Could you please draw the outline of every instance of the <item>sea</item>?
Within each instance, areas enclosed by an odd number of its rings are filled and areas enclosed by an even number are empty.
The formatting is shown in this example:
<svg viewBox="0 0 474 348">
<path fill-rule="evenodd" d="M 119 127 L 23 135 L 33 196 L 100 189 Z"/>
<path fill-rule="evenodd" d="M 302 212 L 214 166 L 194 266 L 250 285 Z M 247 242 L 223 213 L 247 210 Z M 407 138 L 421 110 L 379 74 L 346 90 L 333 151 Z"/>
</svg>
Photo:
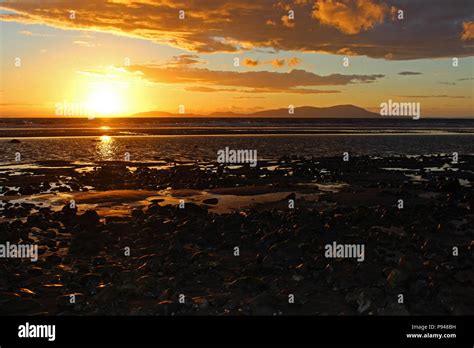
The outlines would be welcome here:
<svg viewBox="0 0 474 348">
<path fill-rule="evenodd" d="M 474 154 L 474 119 L 293 119 L 271 118 L 187 118 L 99 118 L 90 120 L 82 118 L 0 118 L 0 165 L 18 164 L 18 153 L 21 163 L 33 163 L 38 161 L 59 160 L 80 162 L 121 161 L 127 153 L 130 160 L 142 162 L 161 160 L 170 161 L 215 160 L 217 151 L 226 148 L 240 150 L 257 150 L 259 159 L 277 159 L 283 157 L 324 157 L 341 156 L 345 151 L 354 156 L 367 155 L 374 156 L 450 154 L 456 152 L 461 156 L 465 154 Z"/>
</svg>

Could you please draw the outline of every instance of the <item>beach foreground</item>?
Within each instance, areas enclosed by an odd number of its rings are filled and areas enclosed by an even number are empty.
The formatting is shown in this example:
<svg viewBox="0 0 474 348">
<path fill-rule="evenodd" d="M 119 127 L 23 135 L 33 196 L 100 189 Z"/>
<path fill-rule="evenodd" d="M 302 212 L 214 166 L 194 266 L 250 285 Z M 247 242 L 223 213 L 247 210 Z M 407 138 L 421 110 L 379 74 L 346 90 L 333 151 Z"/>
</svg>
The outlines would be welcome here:
<svg viewBox="0 0 474 348">
<path fill-rule="evenodd" d="M 0 314 L 142 315 L 201 314 L 319 315 L 370 314 L 378 315 L 469 314 L 474 311 L 472 242 L 474 233 L 473 190 L 474 156 L 463 156 L 454 165 L 449 155 L 428 156 L 352 157 L 346 163 L 339 157 L 301 158 L 289 157 L 259 162 L 255 169 L 248 165 L 230 166 L 205 161 L 154 163 L 107 161 L 87 165 L 64 161 L 48 161 L 20 166 L 2 166 L 1 243 L 39 244 L 38 262 L 22 259 L 0 260 Z M 328 258 L 327 245 L 364 245 L 364 258 Z"/>
</svg>

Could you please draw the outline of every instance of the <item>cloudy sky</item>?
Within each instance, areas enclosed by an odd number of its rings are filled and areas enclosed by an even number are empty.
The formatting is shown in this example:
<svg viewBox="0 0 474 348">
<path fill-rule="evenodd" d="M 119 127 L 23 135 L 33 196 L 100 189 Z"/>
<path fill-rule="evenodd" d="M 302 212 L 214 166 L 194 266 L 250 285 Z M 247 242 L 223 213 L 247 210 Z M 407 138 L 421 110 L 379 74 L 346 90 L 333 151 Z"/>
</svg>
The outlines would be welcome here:
<svg viewBox="0 0 474 348">
<path fill-rule="evenodd" d="M 156 110 L 178 113 L 181 104 L 188 113 L 205 114 L 218 111 L 248 112 L 294 105 L 328 106 L 342 104 L 352 104 L 378 112 L 380 103 L 390 100 L 420 102 L 423 116 L 473 117 L 474 39 L 474 3 L 470 0 L 212 0 L 18 0 L 14 1 L 0 0 L 1 37 L 0 116 L 54 116 L 58 104 L 89 103 L 98 113 L 123 115 Z"/>
</svg>

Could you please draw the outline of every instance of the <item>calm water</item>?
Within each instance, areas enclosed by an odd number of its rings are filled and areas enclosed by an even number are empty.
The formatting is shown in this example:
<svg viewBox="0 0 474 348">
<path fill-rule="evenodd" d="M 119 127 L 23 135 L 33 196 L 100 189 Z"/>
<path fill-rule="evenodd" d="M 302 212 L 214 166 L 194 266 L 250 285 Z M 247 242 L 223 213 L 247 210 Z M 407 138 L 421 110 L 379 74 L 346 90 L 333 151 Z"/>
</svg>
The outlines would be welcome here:
<svg viewBox="0 0 474 348">
<path fill-rule="evenodd" d="M 20 152 L 23 163 L 47 160 L 63 160 L 84 162 L 106 160 L 123 160 L 124 152 L 129 152 L 132 161 L 174 160 L 192 160 L 199 159 L 216 160 L 217 151 L 227 146 L 232 149 L 257 149 L 259 159 L 275 159 L 285 155 L 322 156 L 338 156 L 347 151 L 353 155 L 414 155 L 440 153 L 474 154 L 474 135 L 460 134 L 448 134 L 438 135 L 422 134 L 390 135 L 384 134 L 356 135 L 214 135 L 192 136 L 138 136 L 116 137 L 107 136 L 89 137 L 22 138 L 20 144 L 12 144 L 6 139 L 0 139 L 0 160 L 1 164 L 14 163 L 15 153 Z"/>
<path fill-rule="evenodd" d="M 15 154 L 19 152 L 23 163 L 47 160 L 61 160 L 87 162 L 106 160 L 123 160 L 126 152 L 130 153 L 132 161 L 179 160 L 193 160 L 197 159 L 216 160 L 217 151 L 224 148 L 257 150 L 259 159 L 275 159 L 286 155 L 321 156 L 339 156 L 346 151 L 354 155 L 414 155 L 440 153 L 474 154 L 474 119 L 422 119 L 415 121 L 408 119 L 267 119 L 193 118 L 96 119 L 92 120 L 59 118 L 39 119 L 5 119 L 0 119 L 0 164 L 15 163 Z M 8 142 L 12 138 L 18 138 L 22 142 L 17 144 Z"/>
<path fill-rule="evenodd" d="M 0 129 L 25 128 L 64 128 L 68 129 L 75 128 L 97 128 L 103 126 L 109 126 L 115 128 L 138 129 L 146 128 L 150 129 L 164 127 L 223 127 L 228 128 L 255 127 L 259 128 L 268 127 L 281 127 L 285 128 L 296 127 L 310 128 L 311 127 L 336 129 L 341 128 L 359 129 L 363 128 L 370 129 L 394 129 L 398 128 L 409 129 L 456 129 L 461 130 L 474 129 L 474 119 L 422 119 L 414 121 L 410 118 L 351 119 L 336 119 L 286 118 L 208 118 L 204 117 L 160 118 L 99 118 L 91 120 L 83 118 L 0 118 Z"/>
</svg>

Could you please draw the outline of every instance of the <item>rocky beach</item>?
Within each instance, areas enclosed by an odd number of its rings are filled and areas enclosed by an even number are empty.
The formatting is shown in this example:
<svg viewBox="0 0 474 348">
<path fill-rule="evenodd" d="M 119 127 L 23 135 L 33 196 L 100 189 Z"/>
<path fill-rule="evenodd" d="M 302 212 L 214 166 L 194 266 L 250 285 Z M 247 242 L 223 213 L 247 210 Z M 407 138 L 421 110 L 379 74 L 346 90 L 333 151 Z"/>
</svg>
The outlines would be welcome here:
<svg viewBox="0 0 474 348">
<path fill-rule="evenodd" d="M 37 263 L 26 259 L 0 259 L 0 314 L 7 315 L 419 315 L 469 314 L 474 312 L 473 285 L 474 191 L 474 156 L 463 155 L 453 164 L 451 155 L 442 154 L 425 156 L 351 156 L 347 162 L 341 157 L 284 157 L 258 161 L 258 165 L 226 165 L 204 160 L 139 162 L 101 161 L 90 163 L 56 160 L 1 166 L 0 243 L 38 244 L 39 254 Z M 365 257 L 362 262 L 349 258 L 327 258 L 324 247 L 332 242 L 365 245 Z"/>
</svg>

